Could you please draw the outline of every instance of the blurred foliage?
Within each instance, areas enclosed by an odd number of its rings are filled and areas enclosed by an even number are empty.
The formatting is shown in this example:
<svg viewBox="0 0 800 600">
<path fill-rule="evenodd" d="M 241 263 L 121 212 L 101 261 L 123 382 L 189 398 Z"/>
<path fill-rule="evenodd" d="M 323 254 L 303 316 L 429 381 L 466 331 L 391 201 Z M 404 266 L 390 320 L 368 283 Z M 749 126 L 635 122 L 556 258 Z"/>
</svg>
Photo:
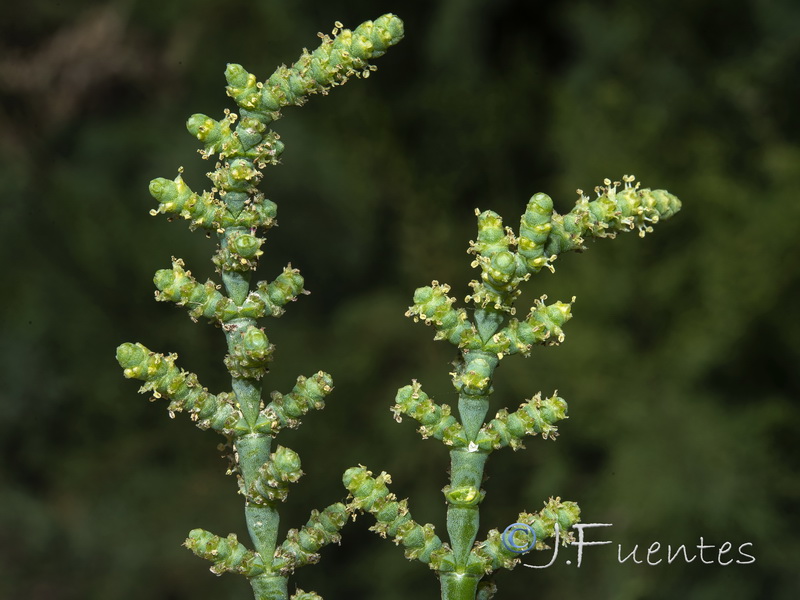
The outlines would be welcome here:
<svg viewBox="0 0 800 600">
<path fill-rule="evenodd" d="M 149 215 L 148 181 L 186 166 L 186 182 L 201 190 L 205 167 L 182 123 L 192 113 L 222 114 L 225 62 L 239 62 L 262 77 L 316 43 L 315 31 L 395 12 L 406 21 L 407 39 L 380 61 L 378 74 L 309 103 L 277 124 L 287 148 L 281 167 L 267 174 L 265 190 L 279 205 L 280 227 L 270 232 L 262 278 L 272 278 L 287 261 L 301 269 L 312 292 L 267 326 L 278 356 L 266 388 L 287 391 L 297 374 L 326 369 L 337 383 L 326 409 L 280 440 L 300 453 L 306 473 L 283 510 L 285 527 L 302 525 L 310 509 L 342 499 L 341 472 L 358 462 L 393 473 L 395 492 L 409 496 L 416 518 L 443 527 L 446 451 L 434 441 L 420 441 L 411 424 L 395 425 L 389 412 L 396 389 L 416 377 L 439 402 L 455 399 L 447 377 L 450 347 L 431 342 L 433 332 L 402 317 L 414 289 L 439 278 L 463 296 L 472 275 L 464 249 L 474 234 L 473 208 L 494 209 L 514 225 L 532 192 L 546 191 L 565 212 L 575 198 L 573 191 L 633 172 L 648 186 L 666 188 L 683 199 L 683 211 L 644 240 L 629 235 L 557 261 L 557 272 L 530 281 L 520 307 L 546 292 L 552 300 L 578 296 L 565 345 L 503 362 L 495 397 L 510 408 L 536 392 L 557 389 L 571 407 L 557 443 L 531 440 L 526 451 L 498 453 L 489 463 L 483 529 L 506 526 L 523 509 L 536 510 L 550 494 L 580 502 L 585 522 L 613 522 L 614 528 L 586 532 L 615 544 L 586 549 L 583 564 L 499 574 L 500 597 L 579 598 L 725 600 L 796 597 L 800 487 L 796 428 L 800 422 L 799 317 L 800 190 L 800 4 L 792 0 L 526 3 L 508 0 L 445 0 L 438 2 L 119 1 L 104 5 L 78 0 L 68 3 L 11 4 L 0 23 L 0 174 L 4 183 L 4 250 L 0 390 L 0 597 L 59 600 L 107 598 L 247 598 L 247 582 L 215 577 L 179 543 L 194 526 L 245 536 L 241 502 L 210 435 L 142 400 L 114 363 L 114 347 L 134 338 L 161 352 L 172 351 L 214 391 L 226 389 L 223 335 L 152 299 L 151 275 L 180 255 L 201 278 L 212 274 L 213 242 Z M 437 583 L 425 569 L 403 560 L 401 551 L 370 533 L 365 519 L 345 527 L 342 547 L 327 549 L 319 566 L 298 572 L 297 584 L 329 598 L 403 598 L 419 589 L 436 598 Z M 616 553 L 652 543 L 697 545 L 701 536 L 709 544 L 752 542 L 757 562 L 748 566 L 618 564 Z"/>
</svg>

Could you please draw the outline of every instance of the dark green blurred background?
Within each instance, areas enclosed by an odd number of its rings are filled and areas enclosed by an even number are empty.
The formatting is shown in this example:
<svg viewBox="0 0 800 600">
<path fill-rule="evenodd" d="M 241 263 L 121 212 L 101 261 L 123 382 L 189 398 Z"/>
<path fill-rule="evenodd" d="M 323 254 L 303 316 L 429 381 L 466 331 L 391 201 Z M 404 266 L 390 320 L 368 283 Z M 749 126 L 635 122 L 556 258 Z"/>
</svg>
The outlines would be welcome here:
<svg viewBox="0 0 800 600">
<path fill-rule="evenodd" d="M 532 438 L 524 452 L 499 451 L 489 462 L 482 530 L 509 525 L 520 510 L 537 510 L 551 494 L 581 503 L 584 521 L 614 523 L 589 535 L 615 544 L 586 549 L 582 568 L 564 565 L 499 573 L 500 598 L 727 600 L 797 598 L 800 392 L 798 299 L 800 295 L 800 4 L 793 0 L 528 2 L 496 0 L 441 1 L 125 1 L 27 2 L 4 6 L 0 32 L 0 140 L 4 271 L 0 371 L 0 597 L 39 600 L 248 598 L 249 588 L 243 577 L 216 577 L 180 544 L 194 526 L 246 538 L 240 498 L 215 445 L 222 440 L 136 395 L 137 384 L 123 379 L 113 355 L 118 343 L 137 340 L 160 352 L 172 352 L 214 392 L 227 389 L 223 335 L 210 325 L 192 324 L 183 311 L 153 301 L 151 275 L 180 255 L 201 279 L 212 275 L 213 242 L 179 224 L 149 217 L 148 180 L 186 168 L 185 179 L 197 190 L 209 187 L 195 142 L 182 125 L 194 111 L 218 117 L 229 102 L 223 91 L 225 62 L 239 62 L 262 79 L 318 42 L 314 32 L 395 12 L 406 21 L 406 39 L 377 62 L 380 71 L 286 113 L 276 127 L 287 146 L 282 166 L 268 171 L 263 188 L 279 204 L 280 226 L 270 232 L 260 276 L 272 279 L 288 261 L 302 270 L 311 293 L 266 326 L 278 354 L 265 388 L 289 391 L 295 376 L 325 369 L 337 383 L 327 408 L 278 440 L 300 452 L 305 472 L 283 509 L 285 527 L 304 524 L 310 510 L 344 498 L 340 473 L 356 463 L 393 473 L 397 495 L 409 497 L 415 518 L 443 529 L 447 454 L 438 441 L 420 441 L 412 423 L 395 424 L 389 411 L 396 389 L 416 377 L 439 402 L 455 402 L 448 376 L 452 347 L 432 341 L 433 331 L 402 316 L 415 288 L 439 278 L 463 298 L 473 274 L 465 248 L 474 235 L 474 208 L 494 209 L 515 227 L 531 193 L 545 190 L 565 213 L 583 190 L 632 172 L 647 186 L 667 188 L 683 200 L 683 211 L 642 241 L 635 234 L 591 244 L 589 253 L 559 258 L 556 275 L 542 273 L 527 285 L 520 310 L 544 292 L 553 300 L 578 296 L 565 345 L 506 360 L 497 374 L 494 410 L 557 389 L 571 407 L 557 443 Z M 346 527 L 341 548 L 326 548 L 320 565 L 299 570 L 294 582 L 327 598 L 438 598 L 437 582 L 422 564 L 404 561 L 401 549 L 367 531 L 370 517 Z M 708 545 L 753 543 L 754 565 L 685 564 L 620 565 L 616 547 L 695 544 L 702 536 Z M 525 559 L 542 565 L 550 554 Z"/>
</svg>

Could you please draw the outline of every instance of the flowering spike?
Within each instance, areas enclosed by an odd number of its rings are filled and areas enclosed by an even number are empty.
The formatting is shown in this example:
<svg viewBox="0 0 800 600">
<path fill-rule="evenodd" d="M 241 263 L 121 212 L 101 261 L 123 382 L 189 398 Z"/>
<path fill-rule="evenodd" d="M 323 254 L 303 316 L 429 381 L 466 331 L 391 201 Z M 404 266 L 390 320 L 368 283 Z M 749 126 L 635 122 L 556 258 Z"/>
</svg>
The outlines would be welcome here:
<svg viewBox="0 0 800 600">
<path fill-rule="evenodd" d="M 189 308 L 189 315 L 195 321 L 202 316 L 213 321 L 224 322 L 236 317 L 238 312 L 234 302 L 217 290 L 216 285 L 209 280 L 205 284 L 201 284 L 192 276 L 190 271 L 184 270 L 183 260 L 172 258 L 172 269 L 162 269 L 156 273 L 153 280 L 157 289 L 156 300 L 161 301 L 170 301 Z"/>
<path fill-rule="evenodd" d="M 451 343 L 461 348 L 472 348 L 479 347 L 481 343 L 474 325 L 468 321 L 466 312 L 463 308 L 457 309 L 452 308 L 455 299 L 447 295 L 450 288 L 447 284 L 442 285 L 437 281 L 433 281 L 431 286 L 422 287 L 417 289 L 414 294 L 414 303 L 405 314 L 416 321 L 423 320 L 426 324 L 433 325 L 437 332 L 434 339 L 446 339 Z"/>
<path fill-rule="evenodd" d="M 555 528 L 558 523 L 560 541 L 565 547 L 573 541 L 573 534 L 568 530 L 580 520 L 580 510 L 577 504 L 570 501 L 563 502 L 557 497 L 548 500 L 542 510 L 534 514 L 520 513 L 516 522 L 530 526 L 536 535 L 536 543 L 531 549 L 542 550 L 548 548 L 544 540 L 555 537 Z M 520 562 L 519 558 L 522 553 L 510 550 L 503 542 L 501 535 L 496 528 L 488 531 L 487 540 L 477 543 L 471 554 L 472 562 L 482 566 L 485 572 L 489 573 L 500 568 L 512 569 Z"/>
<path fill-rule="evenodd" d="M 549 257 L 545 256 L 544 249 L 552 227 L 551 222 L 553 211 L 553 201 L 547 194 L 537 193 L 530 200 L 521 218 L 518 245 L 518 253 L 524 261 L 526 269 L 532 273 L 537 273 L 544 267 L 549 267 Z"/>
<path fill-rule="evenodd" d="M 543 400 L 540 393 L 531 399 L 520 405 L 519 409 L 510 414 L 505 408 L 498 412 L 495 418 L 481 428 L 477 441 L 478 446 L 483 450 L 487 451 L 509 446 L 515 451 L 524 447 L 522 440 L 525 436 L 540 434 L 545 439 L 558 437 L 556 422 L 567 418 L 567 403 L 555 394 Z"/>
<path fill-rule="evenodd" d="M 618 191 L 619 182 L 604 181 L 604 185 L 596 187 L 597 198 L 591 202 L 582 192 L 574 208 L 568 214 L 561 216 L 554 212 L 552 218 L 552 226 L 544 251 L 546 255 L 557 255 L 563 252 L 574 250 L 584 250 L 584 238 L 613 238 L 617 233 L 637 229 L 642 237 L 648 232 L 653 231 L 651 225 L 672 216 L 680 210 L 681 202 L 677 197 L 664 190 L 641 189 L 634 177 L 625 175 L 623 179 L 625 183 L 624 187 Z"/>
<path fill-rule="evenodd" d="M 301 566 L 316 563 L 319 559 L 319 550 L 326 545 L 333 543 L 339 543 L 341 538 L 339 532 L 346 523 L 348 518 L 347 508 L 341 503 L 336 503 L 327 507 L 321 512 L 313 510 L 307 523 L 301 529 L 291 529 L 287 534 L 286 539 L 276 551 L 273 566 L 277 571 L 288 573 Z"/>
<path fill-rule="evenodd" d="M 518 353 L 528 356 L 534 344 L 551 345 L 556 345 L 563 342 L 565 336 L 562 328 L 571 317 L 571 307 L 575 297 L 569 303 L 557 302 L 549 305 L 543 304 L 547 296 L 542 296 L 534 305 L 525 320 L 520 321 L 515 318 L 510 319 L 507 325 L 501 330 L 485 345 L 484 349 L 499 355 L 508 355 Z"/>
<path fill-rule="evenodd" d="M 137 379 L 147 382 L 140 389 L 141 393 L 152 392 L 155 399 L 163 397 L 170 401 L 169 410 L 171 415 L 186 410 L 201 429 L 211 428 L 229 436 L 233 435 L 235 427 L 242 417 L 241 412 L 235 408 L 229 394 L 212 395 L 199 383 L 196 375 L 179 369 L 175 364 L 177 354 L 165 355 L 152 352 L 142 344 L 124 343 L 117 348 L 117 361 L 124 370 L 124 377 Z"/>
<path fill-rule="evenodd" d="M 467 252 L 479 256 L 483 256 L 490 258 L 499 252 L 506 251 L 509 249 L 509 245 L 514 243 L 513 234 L 503 226 L 502 218 L 496 213 L 492 211 L 487 211 L 481 212 L 476 208 L 476 214 L 478 221 L 478 231 L 477 240 L 471 242 Z"/>
<path fill-rule="evenodd" d="M 288 302 L 293 301 L 301 294 L 304 293 L 304 280 L 298 269 L 293 269 L 289 264 L 284 270 L 276 279 L 268 283 L 263 281 L 258 283 L 255 293 L 264 304 L 269 314 L 273 316 L 280 316 L 284 312 L 283 308 Z"/>
<path fill-rule="evenodd" d="M 376 524 L 370 528 L 383 537 L 390 536 L 396 543 L 404 545 L 406 558 L 419 560 L 424 563 L 430 563 L 432 568 L 436 568 L 449 551 L 436 535 L 434 526 L 430 524 L 420 525 L 413 520 L 408 509 L 407 500 L 397 501 L 395 495 L 388 491 L 387 484 L 392 482 L 390 476 L 384 472 L 373 478 L 372 473 L 362 466 L 349 468 L 343 476 L 343 483 L 350 493 L 351 501 L 348 505 L 348 512 L 370 512 L 376 519 Z"/>
<path fill-rule="evenodd" d="M 193 529 L 184 543 L 184 545 L 198 556 L 214 563 L 210 570 L 218 576 L 226 572 L 240 574 L 250 578 L 264 573 L 266 569 L 262 557 L 258 554 L 249 550 L 239 542 L 236 534 L 229 534 L 225 539 L 202 529 Z"/>
<path fill-rule="evenodd" d="M 427 396 L 416 380 L 412 384 L 399 389 L 395 400 L 396 404 L 391 408 L 396 420 L 400 423 L 402 414 L 408 415 L 421 423 L 419 432 L 424 439 L 430 437 L 441 440 L 448 446 L 455 448 L 462 448 L 466 446 L 467 442 L 462 426 L 451 413 L 450 406 L 437 404 Z"/>
<path fill-rule="evenodd" d="M 477 241 L 471 242 L 468 252 L 477 255 L 471 266 L 481 268 L 481 281 L 471 280 L 470 285 L 473 289 L 472 295 L 467 297 L 467 301 L 473 301 L 477 306 L 484 307 L 488 306 L 513 313 L 512 303 L 520 293 L 518 289 L 519 283 L 530 276 L 524 269 L 520 267 L 516 253 L 510 250 L 510 246 L 517 243 L 510 229 L 504 228 L 501 217 L 492 211 L 479 212 L 476 208 L 478 219 L 478 232 Z"/>
<path fill-rule="evenodd" d="M 229 64 L 226 73 L 228 84 L 227 92 L 247 114 L 266 125 L 279 118 L 281 109 L 290 105 L 300 106 L 313 94 L 326 94 L 331 87 L 345 83 L 350 76 L 369 72 L 370 66 L 367 61 L 383 55 L 389 47 L 399 42 L 403 36 L 403 22 L 394 15 L 387 14 L 373 21 L 367 21 L 353 31 L 342 29 L 334 38 L 324 35 L 320 46 L 312 52 L 305 50 L 291 67 L 281 66 L 262 84 L 257 83 L 256 78 L 245 70 L 241 65 Z"/>
<path fill-rule="evenodd" d="M 159 203 L 159 208 L 150 212 L 154 215 L 159 213 L 168 214 L 176 214 L 189 221 L 191 230 L 197 227 L 213 230 L 219 229 L 226 220 L 225 215 L 226 210 L 225 205 L 216 198 L 213 193 L 206 192 L 201 195 L 192 191 L 179 174 L 173 181 L 163 178 L 158 178 L 151 181 L 149 188 L 150 193 Z"/>
<path fill-rule="evenodd" d="M 292 428 L 299 426 L 299 418 L 312 409 L 322 409 L 324 405 L 324 399 L 333 389 L 333 382 L 331 376 L 321 371 L 309 378 L 302 376 L 298 377 L 296 385 L 289 394 L 283 395 L 278 392 L 272 392 L 272 400 L 260 414 L 262 425 L 273 435 L 286 426 Z"/>
</svg>

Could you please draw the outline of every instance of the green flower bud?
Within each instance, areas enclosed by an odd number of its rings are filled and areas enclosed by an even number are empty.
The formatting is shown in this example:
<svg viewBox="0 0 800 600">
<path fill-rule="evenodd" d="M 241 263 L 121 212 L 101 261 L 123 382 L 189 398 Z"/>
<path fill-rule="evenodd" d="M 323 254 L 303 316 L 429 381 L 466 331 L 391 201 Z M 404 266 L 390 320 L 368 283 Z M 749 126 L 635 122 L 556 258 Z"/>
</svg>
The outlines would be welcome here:
<svg viewBox="0 0 800 600">
<path fill-rule="evenodd" d="M 378 57 L 384 54 L 389 47 L 396 44 L 403 38 L 404 32 L 404 25 L 402 21 L 393 14 L 384 14 L 373 22 L 368 21 L 359 26 L 356 30 L 356 34 L 363 34 L 371 39 L 373 46 L 372 58 Z"/>
<path fill-rule="evenodd" d="M 488 211 L 480 212 L 477 208 L 475 212 L 478 219 L 478 232 L 477 241 L 471 242 L 468 251 L 473 254 L 485 256 L 490 258 L 496 253 L 500 251 L 508 250 L 509 245 L 513 240 L 508 231 L 503 226 L 502 218 L 496 213 L 492 211 Z M 474 262 L 472 266 L 477 266 Z"/>
<path fill-rule="evenodd" d="M 225 364 L 232 376 L 236 378 L 259 379 L 266 375 L 268 365 L 272 358 L 274 347 L 269 341 L 263 330 L 250 324 L 241 335 L 240 340 L 234 343 L 231 348 L 231 352 L 225 357 Z"/>
<path fill-rule="evenodd" d="M 229 271 L 251 271 L 256 269 L 258 265 L 257 259 L 264 253 L 259 249 L 265 239 L 240 231 L 234 231 L 227 234 L 227 238 L 222 241 L 213 259 L 220 272 Z"/>
<path fill-rule="evenodd" d="M 218 188 L 226 192 L 246 192 L 256 194 L 255 186 L 259 183 L 262 173 L 253 166 L 253 162 L 250 159 L 238 158 L 229 163 L 225 163 L 215 171 L 207 175 Z"/>
<path fill-rule="evenodd" d="M 508 251 L 500 251 L 493 256 L 490 263 L 490 269 L 488 272 L 488 277 L 493 285 L 500 286 L 508 284 L 515 276 L 517 263 L 514 254 Z"/>
<path fill-rule="evenodd" d="M 230 218 L 223 221 L 226 226 L 248 228 L 261 227 L 268 229 L 274 225 L 277 214 L 277 205 L 272 201 L 266 198 L 261 194 L 254 194 L 249 197 L 249 202 L 245 204 L 244 208 L 234 217 L 228 212 L 226 216 L 230 216 Z"/>
<path fill-rule="evenodd" d="M 234 242 L 234 251 L 240 256 L 244 258 L 252 258 L 264 253 L 259 250 L 264 240 L 255 236 L 247 234 L 242 234 L 244 235 L 237 236 Z"/>
<path fill-rule="evenodd" d="M 240 64 L 230 63 L 226 66 L 225 75 L 228 85 L 226 89 L 227 94 L 241 107 L 247 109 L 254 109 L 258 105 L 259 97 L 259 93 L 256 76 L 247 72 Z"/>
<path fill-rule="evenodd" d="M 290 449 L 279 445 L 276 451 L 272 456 L 272 461 L 277 474 L 279 472 L 281 480 L 285 481 L 294 482 L 298 480 L 302 474 L 300 457 L 297 453 Z"/>
<path fill-rule="evenodd" d="M 263 504 L 278 501 L 285 501 L 288 495 L 288 484 L 298 481 L 303 474 L 299 455 L 290 449 L 279 445 L 275 452 L 271 454 L 270 460 L 260 467 L 258 475 L 250 484 L 245 493 L 249 501 Z"/>
<path fill-rule="evenodd" d="M 461 394 L 473 396 L 483 396 L 490 392 L 493 368 L 486 359 L 480 356 L 466 356 L 467 362 L 455 372 L 451 373 L 453 384 L 457 391 Z"/>
</svg>

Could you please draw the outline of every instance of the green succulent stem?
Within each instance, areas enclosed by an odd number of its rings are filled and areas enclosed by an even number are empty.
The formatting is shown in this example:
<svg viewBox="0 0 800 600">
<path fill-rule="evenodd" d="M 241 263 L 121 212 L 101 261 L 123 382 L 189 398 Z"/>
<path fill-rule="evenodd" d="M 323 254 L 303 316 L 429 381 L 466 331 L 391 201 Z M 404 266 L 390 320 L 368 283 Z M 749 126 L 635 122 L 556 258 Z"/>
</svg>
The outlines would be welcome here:
<svg viewBox="0 0 800 600">
<path fill-rule="evenodd" d="M 518 451 L 528 435 L 554 440 L 558 434 L 557 422 L 567 418 L 567 403 L 554 392 L 549 398 L 537 393 L 510 412 L 504 407 L 486 424 L 495 369 L 503 357 L 516 354 L 528 357 L 534 345 L 556 346 L 565 340 L 563 325 L 572 318 L 572 301 L 545 304 L 546 296 L 537 299 L 524 319 L 515 317 L 520 284 L 545 268 L 554 272 L 553 261 L 563 252 L 585 250 L 583 243 L 588 238 L 613 237 L 618 233 L 637 229 L 641 237 L 652 230 L 652 225 L 677 213 L 681 202 L 666 190 L 641 189 L 634 177 L 625 175 L 621 184 L 607 179 L 595 189 L 598 198 L 592 201 L 581 190 L 575 207 L 565 216 L 554 211 L 552 199 L 543 192 L 532 196 L 520 221 L 519 234 L 504 225 L 498 213 L 476 209 L 479 233 L 467 251 L 475 257 L 471 265 L 481 269 L 480 278 L 469 282 L 472 291 L 465 301 L 474 305 L 471 320 L 466 309 L 456 307 L 456 299 L 448 295 L 451 286 L 436 281 L 417 289 L 406 315 L 435 328 L 434 340 L 446 340 L 459 349 L 452 380 L 458 395 L 458 421 L 450 412 L 450 406 L 434 402 L 416 381 L 398 390 L 392 412 L 399 423 L 406 414 L 423 424 L 419 431 L 423 438 L 434 437 L 450 449 L 450 482 L 443 490 L 446 501 L 449 544 L 440 542 L 429 526 L 425 538 L 436 549 L 426 561 L 439 577 L 442 600 L 489 600 L 497 589 L 492 579 L 485 579 L 499 568 L 513 569 L 520 561 L 518 552 L 509 547 L 498 529 L 489 530 L 486 540 L 476 541 L 480 523 L 480 505 L 485 495 L 481 485 L 489 453 L 507 446 Z M 383 535 L 396 529 L 395 514 L 407 510 L 408 500 L 397 501 L 384 485 L 391 480 L 386 472 L 375 478 L 363 467 L 349 469 L 343 480 L 351 495 L 350 510 L 371 512 L 378 520 L 373 529 Z M 538 514 L 519 513 L 518 522 L 528 525 L 536 535 L 535 544 L 526 550 L 547 548 L 545 540 L 553 538 L 560 528 L 562 545 L 572 542 L 571 527 L 581 519 L 578 504 L 551 497 Z M 394 539 L 408 546 L 405 535 Z"/>
<path fill-rule="evenodd" d="M 441 600 L 475 600 L 479 585 L 482 575 L 467 574 L 462 572 L 453 572 L 451 573 L 440 573 L 439 577 L 441 590 Z"/>
<path fill-rule="evenodd" d="M 245 518 L 249 534 L 257 551 L 266 562 L 270 562 L 277 546 L 277 536 L 280 519 L 275 503 L 269 502 L 260 503 L 247 498 L 245 506 Z M 249 489 L 250 484 L 255 480 L 261 467 L 270 461 L 271 437 L 263 434 L 247 434 L 237 438 L 234 444 L 239 466 L 244 483 L 245 489 Z"/>
<path fill-rule="evenodd" d="M 236 271 L 228 269 L 223 269 L 221 275 L 224 284 L 230 298 L 235 302 L 237 306 L 241 306 L 245 301 L 250 291 L 250 271 Z M 232 235 L 236 233 L 246 233 L 250 229 L 241 227 L 230 227 L 225 229 L 223 233 L 219 234 L 220 245 L 223 250 L 230 250 Z M 239 204 L 239 199 L 234 197 L 234 193 L 228 193 L 225 197 L 225 203 L 233 214 L 234 209 L 231 205 L 235 203 Z M 234 214 L 238 214 L 242 209 L 238 209 Z"/>
<path fill-rule="evenodd" d="M 482 570 L 475 571 L 470 569 L 470 553 L 475 543 L 480 525 L 480 504 L 484 495 L 481 485 L 489 452 L 479 449 L 475 441 L 487 415 L 493 374 L 499 362 L 498 356 L 481 350 L 462 350 L 460 364 L 455 374 L 456 380 L 460 374 L 476 374 L 480 379 L 475 386 L 464 386 L 459 392 L 458 408 L 461 423 L 469 443 L 467 447 L 450 450 L 450 483 L 444 490 L 447 507 L 447 529 L 454 560 L 453 572 L 439 572 L 442 600 L 472 600 L 476 597 L 478 583 L 484 574 Z M 491 307 L 477 309 L 473 320 L 481 341 L 486 342 L 494 335 L 504 320 L 504 314 Z"/>
<path fill-rule="evenodd" d="M 481 340 L 485 343 L 497 332 L 504 319 L 504 315 L 502 311 L 497 310 L 492 307 L 476 308 L 474 315 L 474 321 Z"/>
<path fill-rule="evenodd" d="M 488 452 L 462 450 L 450 451 L 450 483 L 444 490 L 447 506 L 447 528 L 451 546 L 454 555 L 456 572 L 464 572 L 467 567 L 469 553 L 476 539 L 480 523 L 479 506 L 484 494 L 480 487 L 483 479 L 485 465 L 488 457 Z"/>
<path fill-rule="evenodd" d="M 284 576 L 268 574 L 264 574 L 249 578 L 250 585 L 253 591 L 255 600 L 284 600 L 288 598 L 288 577 Z"/>
<path fill-rule="evenodd" d="M 288 486 L 302 475 L 298 454 L 280 445 L 271 455 L 273 437 L 284 427 L 298 427 L 299 418 L 313 408 L 323 408 L 325 396 L 333 389 L 331 376 L 321 371 L 308 378 L 301 376 L 289 394 L 272 393 L 272 401 L 264 406 L 261 379 L 267 372 L 274 348 L 257 319 L 284 314 L 284 306 L 305 292 L 303 276 L 289 265 L 272 282 L 260 281 L 251 291 L 251 274 L 257 267 L 264 239 L 257 234 L 275 225 L 278 205 L 264 197 L 257 187 L 267 166 L 277 164 L 285 146 L 267 125 L 280 117 L 282 108 L 302 105 L 314 94 L 325 94 L 354 76 L 366 78 L 376 68 L 369 63 L 403 38 L 403 21 L 389 13 L 350 31 L 337 22 L 332 36 L 320 34 L 321 45 L 311 53 L 306 49 L 292 66 L 281 66 L 263 83 L 238 64 L 229 64 L 226 69 L 227 92 L 240 108 L 237 115 L 228 110 L 220 121 L 199 113 L 189 117 L 185 126 L 202 144 L 201 157 L 218 161 L 208 176 L 214 187 L 196 194 L 179 174 L 175 179 L 157 178 L 148 186 L 159 207 L 150 214 L 177 215 L 189 221 L 190 229 L 202 228 L 217 234 L 219 246 L 213 258 L 225 290 L 213 281 L 197 282 L 180 258 L 172 258 L 172 269 L 161 269 L 155 274 L 156 299 L 186 306 L 193 321 L 203 317 L 223 327 L 228 349 L 224 362 L 231 376 L 232 393 L 210 394 L 195 375 L 176 367 L 177 354 L 160 355 L 137 343 L 121 344 L 116 355 L 125 377 L 143 380 L 142 392 L 152 391 L 154 398 L 168 398 L 170 415 L 186 410 L 201 429 L 212 428 L 226 436 L 233 449 L 235 466 L 228 473 L 238 472 L 240 491 L 245 497 L 245 520 L 255 551 L 249 549 L 232 534 L 222 537 L 201 529 L 192 530 L 184 545 L 197 555 L 212 562 L 212 573 L 236 573 L 249 578 L 256 600 L 286 600 L 288 577 L 296 567 L 316 562 L 321 547 L 339 540 L 339 531 L 348 519 L 345 505 L 335 502 L 320 512 L 314 510 L 304 528 L 290 530 L 279 548 L 277 503 L 286 499 Z M 297 591 L 296 600 L 319 600 L 316 594 Z"/>
</svg>

